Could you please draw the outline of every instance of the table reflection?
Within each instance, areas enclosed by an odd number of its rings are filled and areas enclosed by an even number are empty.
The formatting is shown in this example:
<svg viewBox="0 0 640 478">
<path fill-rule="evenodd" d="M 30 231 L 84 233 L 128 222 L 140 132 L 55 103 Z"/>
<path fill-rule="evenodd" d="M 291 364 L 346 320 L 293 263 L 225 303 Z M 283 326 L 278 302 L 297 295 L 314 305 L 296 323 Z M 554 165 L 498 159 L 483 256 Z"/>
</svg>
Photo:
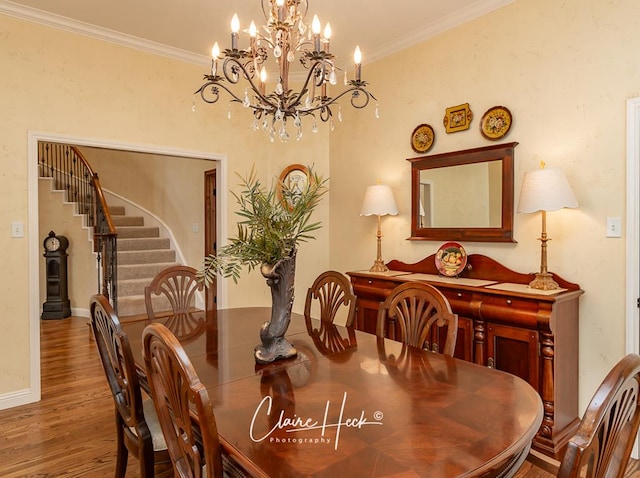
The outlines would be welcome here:
<svg viewBox="0 0 640 478">
<path fill-rule="evenodd" d="M 348 360 L 350 354 L 347 352 L 352 352 L 357 348 L 356 331 L 352 328 L 339 327 L 332 323 L 321 321 L 313 320 L 305 316 L 305 322 L 308 333 L 319 352 L 333 360 L 340 361 Z"/>
<path fill-rule="evenodd" d="M 415 347 L 383 339 L 378 337 L 377 342 L 378 355 L 380 362 L 384 365 L 390 376 L 400 383 L 405 385 L 421 381 L 425 383 L 440 382 L 454 385 L 457 381 L 456 360 L 451 357 L 433 352 L 421 350 Z"/>
</svg>

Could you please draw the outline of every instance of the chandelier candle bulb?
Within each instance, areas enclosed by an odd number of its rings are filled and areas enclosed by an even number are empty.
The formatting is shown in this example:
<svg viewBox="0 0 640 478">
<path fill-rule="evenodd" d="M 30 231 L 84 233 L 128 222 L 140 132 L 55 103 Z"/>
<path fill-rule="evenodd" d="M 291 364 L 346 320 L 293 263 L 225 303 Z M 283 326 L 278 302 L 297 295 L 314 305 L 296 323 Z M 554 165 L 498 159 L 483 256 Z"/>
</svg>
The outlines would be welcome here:
<svg viewBox="0 0 640 478">
<path fill-rule="evenodd" d="M 234 14 L 231 21 L 231 49 L 233 50 L 237 50 L 238 48 L 238 34 L 240 26 L 239 19 L 237 15 L 238 14 Z"/>
<path fill-rule="evenodd" d="M 260 73 L 260 92 L 263 96 L 264 95 L 266 90 L 266 83 L 267 73 L 265 67 L 263 66 Z"/>
<path fill-rule="evenodd" d="M 358 82 L 361 80 L 361 65 L 362 55 L 359 46 L 356 46 L 354 53 L 355 73 L 355 81 Z"/>
<path fill-rule="evenodd" d="M 277 11 L 278 19 L 279 23 L 284 21 L 284 11 L 285 9 L 284 4 L 284 0 L 276 0 Z"/>
<path fill-rule="evenodd" d="M 249 29 L 250 41 L 250 50 L 252 54 L 255 54 L 256 40 L 257 32 L 257 28 L 254 21 L 251 21 Z"/>
<path fill-rule="evenodd" d="M 217 42 L 215 42 L 212 48 L 212 76 L 216 77 L 217 69 L 217 61 L 220 54 L 220 50 L 219 46 Z"/>
<path fill-rule="evenodd" d="M 332 32 L 331 27 L 329 22 L 325 25 L 324 34 L 325 44 L 325 48 L 324 52 L 328 54 L 330 51 L 330 39 Z"/>
<path fill-rule="evenodd" d="M 312 22 L 312 28 L 314 43 L 314 48 L 316 52 L 322 51 L 320 49 L 320 38 L 321 24 L 317 15 L 314 15 Z"/>
</svg>

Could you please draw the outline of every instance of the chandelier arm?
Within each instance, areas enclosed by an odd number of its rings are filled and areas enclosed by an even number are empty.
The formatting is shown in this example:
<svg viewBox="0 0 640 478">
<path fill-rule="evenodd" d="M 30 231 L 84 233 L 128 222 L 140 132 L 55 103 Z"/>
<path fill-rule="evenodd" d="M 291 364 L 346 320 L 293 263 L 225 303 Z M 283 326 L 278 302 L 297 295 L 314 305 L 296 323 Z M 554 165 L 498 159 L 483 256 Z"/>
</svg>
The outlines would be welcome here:
<svg viewBox="0 0 640 478">
<path fill-rule="evenodd" d="M 229 83 L 234 84 L 238 84 L 240 80 L 241 76 L 240 74 L 234 74 L 233 71 L 234 67 L 238 67 L 244 77 L 250 80 L 249 72 L 244 68 L 244 66 L 237 58 L 233 57 L 227 56 L 224 61 L 222 70 L 225 78 Z M 232 70 L 230 75 L 229 70 Z"/>
<path fill-rule="evenodd" d="M 294 107 L 299 104 L 300 104 L 301 100 L 304 95 L 308 90 L 308 86 L 316 67 L 322 63 L 321 60 L 315 60 L 312 66 L 310 67 L 309 72 L 303 85 L 295 100 L 291 104 L 292 107 Z M 314 111 L 319 108 L 313 108 L 306 111 Z M 316 82 L 316 86 L 319 86 Z"/>
<path fill-rule="evenodd" d="M 206 90 L 211 86 L 215 89 L 220 88 L 224 89 L 233 99 L 231 101 L 243 103 L 241 99 L 233 93 L 233 91 L 228 88 L 223 84 L 217 81 L 213 80 L 209 77 L 208 81 L 203 84 L 194 94 L 199 93 L 201 97 L 206 103 L 213 104 L 217 102 L 219 98 L 219 93 L 214 90 L 214 99 L 208 99 L 205 95 Z"/>
<path fill-rule="evenodd" d="M 278 110 L 279 105 L 271 101 L 268 97 L 263 94 L 253 81 L 251 76 L 241 62 L 237 58 L 231 57 L 227 57 L 224 62 L 223 69 L 225 77 L 231 84 L 235 84 L 239 83 L 241 75 L 245 77 L 249 84 L 253 93 L 258 97 L 261 102 L 269 107 L 265 108 L 253 105 L 247 105 L 255 110 L 263 110 L 267 109 Z M 233 63 L 232 67 L 237 66 L 241 71 L 237 79 L 228 76 L 229 63 Z M 245 102 L 220 83 L 216 83 L 216 85 L 222 86 L 235 100 L 243 103 Z"/>
<path fill-rule="evenodd" d="M 320 110 L 319 115 L 321 120 L 326 123 L 331 117 L 332 115 L 331 109 L 329 105 L 325 104 Z"/>
<path fill-rule="evenodd" d="M 334 104 L 341 98 L 347 94 L 352 92 L 351 104 L 354 108 L 358 109 L 362 109 L 366 107 L 369 103 L 371 98 L 376 101 L 377 101 L 376 97 L 361 86 L 352 86 L 352 87 L 339 94 L 339 95 L 311 109 L 307 110 L 308 112 L 315 111 L 324 107 L 328 107 Z M 364 104 L 358 104 L 354 101 L 354 97 L 358 97 L 360 92 L 365 99 Z M 353 95 L 354 91 L 358 93 L 358 95 Z"/>
<path fill-rule="evenodd" d="M 321 87 L 323 83 L 324 83 L 327 76 L 326 73 L 326 62 L 324 61 L 323 60 L 318 68 L 319 73 L 317 78 L 314 83 L 316 87 Z"/>
</svg>

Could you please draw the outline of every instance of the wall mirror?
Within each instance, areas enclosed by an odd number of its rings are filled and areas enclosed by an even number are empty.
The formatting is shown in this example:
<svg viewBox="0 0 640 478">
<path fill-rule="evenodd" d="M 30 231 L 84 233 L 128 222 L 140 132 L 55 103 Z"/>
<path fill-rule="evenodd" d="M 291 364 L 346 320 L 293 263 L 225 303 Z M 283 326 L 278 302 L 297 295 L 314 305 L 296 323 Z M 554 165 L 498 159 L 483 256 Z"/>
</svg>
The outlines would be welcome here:
<svg viewBox="0 0 640 478">
<path fill-rule="evenodd" d="M 411 240 L 449 240 L 487 242 L 515 242 L 513 237 L 514 195 L 514 149 L 518 142 L 407 159 L 411 164 Z"/>
</svg>

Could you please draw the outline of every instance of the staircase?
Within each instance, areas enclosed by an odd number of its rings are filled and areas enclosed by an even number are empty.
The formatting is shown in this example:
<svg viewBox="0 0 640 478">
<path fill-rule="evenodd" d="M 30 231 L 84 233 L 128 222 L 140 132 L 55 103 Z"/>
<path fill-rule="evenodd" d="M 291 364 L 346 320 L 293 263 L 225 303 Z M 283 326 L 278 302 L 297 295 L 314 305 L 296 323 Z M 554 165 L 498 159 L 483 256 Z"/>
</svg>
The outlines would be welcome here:
<svg viewBox="0 0 640 478">
<path fill-rule="evenodd" d="M 118 304 L 118 316 L 123 317 L 132 316 L 146 313 L 144 297 L 144 288 L 148 285 L 158 272 L 166 268 L 177 264 L 175 251 L 170 248 L 170 238 L 159 238 L 159 227 L 145 227 L 143 216 L 126 216 L 124 206 L 109 206 L 113 222 L 118 234 L 117 244 Z"/>
</svg>

